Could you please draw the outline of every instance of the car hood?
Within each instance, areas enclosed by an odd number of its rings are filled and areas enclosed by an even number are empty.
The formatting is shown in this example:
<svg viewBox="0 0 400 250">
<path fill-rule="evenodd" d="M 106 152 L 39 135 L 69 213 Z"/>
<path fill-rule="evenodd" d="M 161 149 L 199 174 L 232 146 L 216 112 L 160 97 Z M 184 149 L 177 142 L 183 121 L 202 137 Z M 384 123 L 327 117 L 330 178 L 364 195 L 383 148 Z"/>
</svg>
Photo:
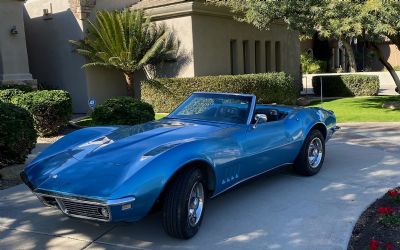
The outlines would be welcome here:
<svg viewBox="0 0 400 250">
<path fill-rule="evenodd" d="M 223 124 L 196 123 L 167 119 L 135 126 L 112 127 L 103 127 L 106 133 L 86 141 L 70 145 L 66 144 L 61 151 L 42 157 L 40 156 L 24 171 L 35 188 L 49 191 L 78 196 L 103 198 L 108 197 L 123 183 L 149 162 L 144 156 L 161 154 L 169 148 L 180 144 L 217 136 L 218 131 L 230 125 Z M 75 136 L 71 134 L 66 138 Z"/>
</svg>

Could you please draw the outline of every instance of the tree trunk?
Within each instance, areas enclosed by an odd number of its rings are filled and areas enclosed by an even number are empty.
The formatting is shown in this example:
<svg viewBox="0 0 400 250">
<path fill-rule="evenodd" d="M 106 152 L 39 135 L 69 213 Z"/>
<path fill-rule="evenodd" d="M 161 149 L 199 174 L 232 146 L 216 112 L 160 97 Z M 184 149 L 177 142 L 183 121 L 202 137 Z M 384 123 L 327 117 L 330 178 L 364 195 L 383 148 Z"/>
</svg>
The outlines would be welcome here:
<svg viewBox="0 0 400 250">
<path fill-rule="evenodd" d="M 135 91 L 134 77 L 134 73 L 130 72 L 125 72 L 124 75 L 126 80 L 127 92 L 129 96 L 133 97 L 137 100 L 141 100 L 140 89 L 136 89 Z"/>
<path fill-rule="evenodd" d="M 348 39 L 343 39 L 343 46 L 344 46 L 349 57 L 349 64 L 350 72 L 357 72 L 357 67 L 355 58 L 354 54 L 353 49 L 351 46 L 351 44 L 346 40 Z"/>
<path fill-rule="evenodd" d="M 388 37 L 393 44 L 395 44 L 399 51 L 400 49 L 400 34 L 395 34 L 397 35 L 388 36 Z"/>
<path fill-rule="evenodd" d="M 374 43 L 369 43 L 368 46 L 375 54 L 378 58 L 378 59 L 385 67 L 388 71 L 392 77 L 397 87 L 396 90 L 396 92 L 400 93 L 400 80 L 398 76 L 393 68 L 390 63 L 386 60 L 385 59 L 380 50 L 378 46 Z"/>
</svg>

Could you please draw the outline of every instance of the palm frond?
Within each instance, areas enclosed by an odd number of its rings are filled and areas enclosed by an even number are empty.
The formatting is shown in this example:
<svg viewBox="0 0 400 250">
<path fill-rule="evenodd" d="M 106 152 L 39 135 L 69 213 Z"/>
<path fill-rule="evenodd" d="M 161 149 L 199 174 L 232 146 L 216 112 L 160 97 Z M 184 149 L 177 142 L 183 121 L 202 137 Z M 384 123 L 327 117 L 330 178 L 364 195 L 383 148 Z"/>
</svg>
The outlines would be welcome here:
<svg viewBox="0 0 400 250">
<path fill-rule="evenodd" d="M 97 12 L 95 22 L 89 21 L 88 30 L 84 39 L 79 41 L 70 40 L 70 43 L 75 47 L 75 51 L 86 58 L 88 63 L 82 67 L 94 67 L 96 66 L 114 68 L 124 72 L 133 72 L 142 68 L 147 64 L 155 64 L 175 54 L 179 46 L 177 41 L 169 30 L 165 25 L 158 25 L 152 22 L 145 16 L 143 11 L 139 10 L 134 11 L 127 9 L 123 11 L 101 11 Z"/>
</svg>

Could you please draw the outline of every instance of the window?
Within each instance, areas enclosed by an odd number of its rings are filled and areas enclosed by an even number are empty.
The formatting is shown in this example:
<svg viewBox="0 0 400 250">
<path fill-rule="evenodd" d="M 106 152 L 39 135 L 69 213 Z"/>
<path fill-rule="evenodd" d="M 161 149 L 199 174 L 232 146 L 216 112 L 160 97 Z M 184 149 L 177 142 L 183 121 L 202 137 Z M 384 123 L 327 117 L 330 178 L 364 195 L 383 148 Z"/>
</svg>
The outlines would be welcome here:
<svg viewBox="0 0 400 250">
<path fill-rule="evenodd" d="M 270 72 L 272 71 L 271 66 L 271 43 L 270 41 L 266 41 L 265 44 L 265 58 L 266 66 L 265 64 L 266 68 L 265 70 L 266 72 Z"/>
<path fill-rule="evenodd" d="M 248 40 L 244 40 L 242 45 L 243 47 L 243 64 L 244 74 L 246 74 L 250 73 L 250 67 L 249 48 L 249 44 Z"/>
<path fill-rule="evenodd" d="M 275 42 L 275 60 L 276 72 L 280 72 L 281 70 L 281 45 L 280 41 L 276 41 L 278 42 Z"/>
<path fill-rule="evenodd" d="M 199 120 L 221 122 L 226 122 L 240 124 L 245 124 L 249 116 L 251 108 L 252 98 L 251 96 L 246 96 L 226 94 L 210 93 L 194 93 L 181 104 L 167 117 L 172 118 L 178 118 Z"/>
<path fill-rule="evenodd" d="M 255 53 L 255 73 L 260 73 L 261 71 L 261 67 L 260 63 L 261 65 L 260 54 L 260 41 L 255 41 L 255 51 L 254 49 Z"/>
<path fill-rule="evenodd" d="M 231 74 L 233 75 L 238 74 L 237 55 L 237 41 L 235 40 L 231 40 L 230 43 L 230 58 Z"/>
</svg>

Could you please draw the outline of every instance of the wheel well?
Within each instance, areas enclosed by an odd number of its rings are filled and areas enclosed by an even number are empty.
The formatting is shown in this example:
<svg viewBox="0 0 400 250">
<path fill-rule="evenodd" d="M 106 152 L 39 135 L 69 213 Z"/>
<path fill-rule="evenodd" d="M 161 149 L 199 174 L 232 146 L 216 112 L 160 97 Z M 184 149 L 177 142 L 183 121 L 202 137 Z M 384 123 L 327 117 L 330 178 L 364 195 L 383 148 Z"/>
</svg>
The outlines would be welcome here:
<svg viewBox="0 0 400 250">
<path fill-rule="evenodd" d="M 155 204 L 154 205 L 152 210 L 156 210 L 160 209 L 161 205 L 163 202 L 166 190 L 168 189 L 168 187 L 174 183 L 174 179 L 181 173 L 191 168 L 197 168 L 201 170 L 206 178 L 207 182 L 207 192 L 210 197 L 213 193 L 215 189 L 216 179 L 213 168 L 210 164 L 205 161 L 200 160 L 196 160 L 191 162 L 187 163 L 183 166 L 177 171 L 173 174 L 164 187 Z"/>
<path fill-rule="evenodd" d="M 327 129 L 325 125 L 321 123 L 318 123 L 314 125 L 310 130 L 311 132 L 314 129 L 316 129 L 320 131 L 324 137 L 325 140 L 327 136 Z"/>
<path fill-rule="evenodd" d="M 183 166 L 171 177 L 166 186 L 167 187 L 174 178 L 182 172 L 185 171 L 190 168 L 196 168 L 200 169 L 203 173 L 207 181 L 207 190 L 211 193 L 214 191 L 215 187 L 215 183 L 216 179 L 213 168 L 212 167 L 208 162 L 201 160 L 197 160 L 187 163 Z"/>
</svg>

